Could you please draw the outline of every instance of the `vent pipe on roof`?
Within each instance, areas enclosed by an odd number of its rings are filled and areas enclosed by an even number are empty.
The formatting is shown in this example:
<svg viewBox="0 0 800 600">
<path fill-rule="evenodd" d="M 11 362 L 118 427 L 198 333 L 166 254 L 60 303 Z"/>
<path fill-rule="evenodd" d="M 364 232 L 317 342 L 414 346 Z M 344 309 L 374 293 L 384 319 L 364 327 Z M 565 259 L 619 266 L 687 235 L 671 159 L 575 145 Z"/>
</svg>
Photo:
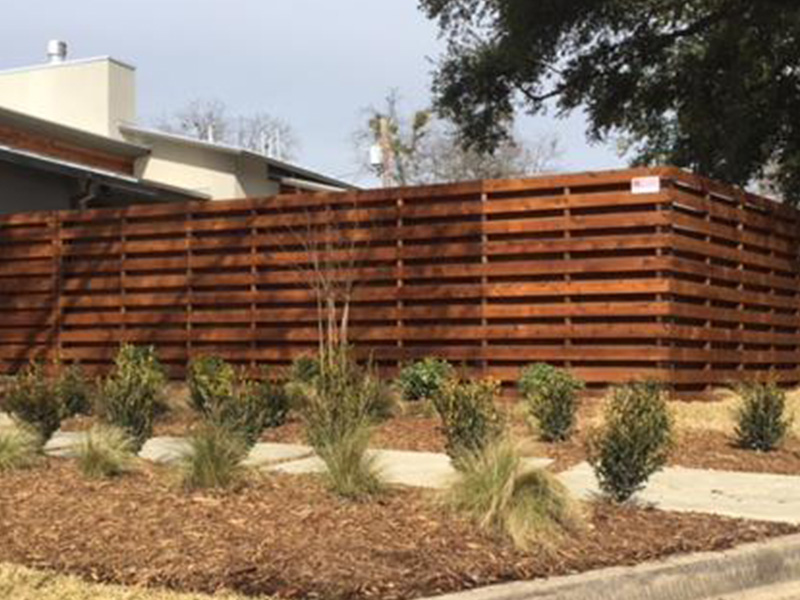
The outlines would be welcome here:
<svg viewBox="0 0 800 600">
<path fill-rule="evenodd" d="M 65 41 L 57 40 L 49 40 L 47 47 L 47 53 L 49 61 L 52 64 L 63 63 L 67 57 L 67 44 Z"/>
</svg>

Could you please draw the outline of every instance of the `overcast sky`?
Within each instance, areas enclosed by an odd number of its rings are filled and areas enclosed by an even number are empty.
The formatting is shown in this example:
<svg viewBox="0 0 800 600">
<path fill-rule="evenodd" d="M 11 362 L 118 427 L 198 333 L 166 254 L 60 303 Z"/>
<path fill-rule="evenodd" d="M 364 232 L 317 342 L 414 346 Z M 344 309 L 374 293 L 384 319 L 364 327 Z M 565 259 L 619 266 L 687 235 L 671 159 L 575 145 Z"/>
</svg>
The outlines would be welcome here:
<svg viewBox="0 0 800 600">
<path fill-rule="evenodd" d="M 352 133 L 364 119 L 364 107 L 379 105 L 391 87 L 400 90 L 407 111 L 427 106 L 430 100 L 429 88 L 433 63 L 443 48 L 434 23 L 426 20 L 413 0 L 158 0 L 27 0 L 6 5 L 0 29 L 0 68 L 11 68 L 45 61 L 46 40 L 57 38 L 69 42 L 71 58 L 109 55 L 137 66 L 140 123 L 147 124 L 197 98 L 220 99 L 233 114 L 264 110 L 291 122 L 302 143 L 297 163 L 346 179 L 356 180 Z M 564 150 L 560 165 L 563 170 L 603 169 L 623 165 L 611 147 L 587 145 L 580 114 L 563 121 L 552 117 L 520 120 L 519 131 L 528 138 L 556 132 Z"/>
</svg>

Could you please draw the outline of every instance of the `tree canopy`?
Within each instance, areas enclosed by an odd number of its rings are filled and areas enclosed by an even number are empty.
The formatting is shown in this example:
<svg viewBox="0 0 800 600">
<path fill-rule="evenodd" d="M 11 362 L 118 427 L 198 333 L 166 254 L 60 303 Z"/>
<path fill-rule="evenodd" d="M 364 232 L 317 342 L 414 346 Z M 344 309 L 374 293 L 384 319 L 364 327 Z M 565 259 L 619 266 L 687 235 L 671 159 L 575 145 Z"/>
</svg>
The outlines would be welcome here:
<svg viewBox="0 0 800 600">
<path fill-rule="evenodd" d="M 800 194 L 800 1 L 787 0 L 420 0 L 420 8 L 437 21 L 449 47 L 437 68 L 434 84 L 437 111 L 456 124 L 463 143 L 484 151 L 497 147 L 507 136 L 516 109 L 521 106 L 533 114 L 553 109 L 562 115 L 582 106 L 589 120 L 588 137 L 595 142 L 619 136 L 636 164 L 670 163 L 743 186 L 768 175 L 785 197 L 796 200 Z"/>
</svg>

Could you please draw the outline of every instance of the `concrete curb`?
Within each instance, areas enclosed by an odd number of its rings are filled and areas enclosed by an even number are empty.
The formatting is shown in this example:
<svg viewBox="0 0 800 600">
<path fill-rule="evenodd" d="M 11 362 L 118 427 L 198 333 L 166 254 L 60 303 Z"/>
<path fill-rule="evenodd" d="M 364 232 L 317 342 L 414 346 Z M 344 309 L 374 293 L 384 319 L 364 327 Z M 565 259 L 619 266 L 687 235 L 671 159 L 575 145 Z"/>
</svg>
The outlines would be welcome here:
<svg viewBox="0 0 800 600">
<path fill-rule="evenodd" d="M 438 596 L 435 600 L 517 600 L 540 599 L 577 600 L 698 600 L 796 580 L 800 591 L 800 535 L 793 535 L 761 543 L 747 545 L 721 552 L 707 552 L 676 557 L 631 567 L 616 567 L 556 578 L 496 585 L 464 592 Z"/>
</svg>

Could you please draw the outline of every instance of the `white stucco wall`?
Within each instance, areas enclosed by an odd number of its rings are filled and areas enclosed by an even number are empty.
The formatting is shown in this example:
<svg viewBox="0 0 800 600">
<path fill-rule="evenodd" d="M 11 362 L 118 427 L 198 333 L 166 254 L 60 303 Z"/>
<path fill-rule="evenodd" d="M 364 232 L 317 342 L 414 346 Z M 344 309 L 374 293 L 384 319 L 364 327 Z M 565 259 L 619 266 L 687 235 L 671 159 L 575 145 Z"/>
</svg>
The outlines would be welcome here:
<svg viewBox="0 0 800 600">
<path fill-rule="evenodd" d="M 122 137 L 117 126 L 123 122 L 133 122 L 136 118 L 136 89 L 134 68 L 109 58 L 99 58 L 36 66 L 27 68 L 0 72 L 0 105 L 6 108 L 98 134 L 116 138 Z"/>
</svg>

